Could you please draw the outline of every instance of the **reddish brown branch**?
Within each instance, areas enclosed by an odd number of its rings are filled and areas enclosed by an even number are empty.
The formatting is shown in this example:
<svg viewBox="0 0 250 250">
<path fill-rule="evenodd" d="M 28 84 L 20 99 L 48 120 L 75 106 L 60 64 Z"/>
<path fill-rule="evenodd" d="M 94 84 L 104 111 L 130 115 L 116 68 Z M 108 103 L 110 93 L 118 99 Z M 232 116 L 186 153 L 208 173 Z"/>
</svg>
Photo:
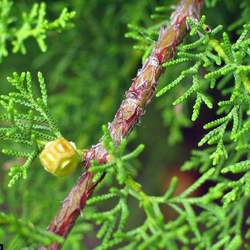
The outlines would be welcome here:
<svg viewBox="0 0 250 250">
<path fill-rule="evenodd" d="M 169 27 L 160 29 L 159 38 L 154 47 L 151 54 L 138 72 L 136 77 L 132 80 L 132 84 L 126 94 L 113 120 L 109 125 L 110 134 L 115 144 L 118 146 L 122 138 L 126 137 L 143 114 L 146 106 L 151 100 L 155 93 L 158 79 L 162 72 L 162 64 L 173 57 L 176 51 L 176 47 L 182 40 L 187 33 L 189 29 L 186 22 L 187 17 L 191 17 L 197 19 L 199 18 L 200 11 L 202 4 L 202 0 L 181 0 L 174 13 L 172 14 Z M 91 160 L 96 160 L 100 163 L 106 163 L 109 159 L 108 155 L 101 142 L 85 152 L 83 164 L 86 170 L 80 177 L 77 183 L 70 192 L 64 201 L 62 206 L 48 228 L 48 230 L 66 238 L 85 205 L 86 201 L 93 191 L 97 183 L 93 183 L 93 174 L 87 171 Z M 60 244 L 56 243 L 46 248 L 50 250 L 56 250 L 61 248 Z"/>
</svg>

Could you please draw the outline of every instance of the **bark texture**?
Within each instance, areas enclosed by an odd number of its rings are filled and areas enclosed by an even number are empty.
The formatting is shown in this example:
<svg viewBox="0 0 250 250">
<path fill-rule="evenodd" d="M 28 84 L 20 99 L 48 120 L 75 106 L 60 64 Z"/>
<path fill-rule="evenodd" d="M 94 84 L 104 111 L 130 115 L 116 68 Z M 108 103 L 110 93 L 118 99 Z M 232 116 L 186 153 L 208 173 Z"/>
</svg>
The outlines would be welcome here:
<svg viewBox="0 0 250 250">
<path fill-rule="evenodd" d="M 126 93 L 124 98 L 113 120 L 109 125 L 109 130 L 112 138 L 115 144 L 118 146 L 122 139 L 128 135 L 145 111 L 146 106 L 149 104 L 155 93 L 158 79 L 163 71 L 162 64 L 167 61 L 173 58 L 177 47 L 189 30 L 186 19 L 190 17 L 198 20 L 203 0 L 181 0 L 172 14 L 170 19 L 170 23 L 168 27 L 162 27 L 160 31 L 159 38 L 154 47 L 150 56 L 138 71 L 136 77 L 132 80 L 132 84 Z M 85 169 L 81 176 L 64 201 L 48 228 L 48 230 L 65 238 L 66 238 L 80 214 L 81 210 L 83 209 L 88 198 L 91 194 L 98 183 L 93 183 L 93 174 L 88 171 L 91 160 L 97 160 L 100 164 L 105 163 L 109 160 L 108 154 L 101 142 L 93 146 L 83 154 L 83 165 Z M 42 247 L 39 249 L 57 250 L 62 247 L 58 242 L 47 247 Z"/>
</svg>

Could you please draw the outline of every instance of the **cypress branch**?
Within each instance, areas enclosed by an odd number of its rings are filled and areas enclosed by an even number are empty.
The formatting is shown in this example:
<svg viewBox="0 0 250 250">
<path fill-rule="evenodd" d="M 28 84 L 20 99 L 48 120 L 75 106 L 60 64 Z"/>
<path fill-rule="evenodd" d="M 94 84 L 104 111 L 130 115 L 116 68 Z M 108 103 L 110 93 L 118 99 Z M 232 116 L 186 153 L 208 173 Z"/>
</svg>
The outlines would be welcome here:
<svg viewBox="0 0 250 250">
<path fill-rule="evenodd" d="M 186 25 L 186 19 L 191 16 L 192 18 L 197 19 L 202 5 L 202 2 L 198 0 L 182 0 L 177 7 L 175 12 L 172 14 L 169 26 L 161 29 L 159 38 L 153 49 L 151 54 L 142 67 L 133 81 L 131 86 L 127 92 L 125 98 L 117 112 L 113 121 L 109 127 L 111 137 L 115 145 L 117 145 L 121 142 L 122 138 L 127 136 L 131 130 L 143 114 L 146 106 L 151 100 L 154 94 L 158 79 L 162 71 L 162 64 L 168 60 L 172 59 L 176 46 L 180 43 L 188 31 L 188 27 Z M 84 172 L 65 200 L 54 219 L 49 226 L 48 230 L 66 238 L 70 231 L 89 197 L 98 183 L 92 183 L 94 175 L 88 172 Z M 85 168 L 88 168 L 93 157 L 100 163 L 106 163 L 108 160 L 108 156 L 106 151 L 103 147 L 102 141 L 84 154 L 84 164 Z M 60 249 L 61 245 L 56 243 L 47 248 L 50 249 Z M 139 90 L 138 87 L 142 84 L 143 88 Z M 178 24 L 178 30 L 176 28 Z"/>
</svg>

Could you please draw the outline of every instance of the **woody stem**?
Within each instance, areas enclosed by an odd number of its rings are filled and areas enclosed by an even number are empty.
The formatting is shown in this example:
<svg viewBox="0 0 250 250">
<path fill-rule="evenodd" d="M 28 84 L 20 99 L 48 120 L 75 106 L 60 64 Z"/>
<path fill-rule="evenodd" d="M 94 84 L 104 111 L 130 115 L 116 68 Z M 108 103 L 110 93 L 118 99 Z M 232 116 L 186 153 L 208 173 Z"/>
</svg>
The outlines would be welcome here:
<svg viewBox="0 0 250 250">
<path fill-rule="evenodd" d="M 150 55 L 138 72 L 126 94 L 113 120 L 109 125 L 109 131 L 115 145 L 119 145 L 122 139 L 127 136 L 144 113 L 146 107 L 154 96 L 158 80 L 163 71 L 162 64 L 167 61 L 173 58 L 177 47 L 189 31 L 189 28 L 185 20 L 189 17 L 198 20 L 203 1 L 201 0 L 181 0 L 172 14 L 170 19 L 170 23 L 168 27 L 162 27 L 160 31 L 158 40 L 155 44 Z M 82 173 L 76 184 L 67 196 L 58 212 L 48 228 L 49 231 L 66 238 L 71 230 L 85 205 L 88 198 L 92 193 L 97 184 L 93 182 L 94 174 L 88 171 L 91 160 L 97 160 L 100 164 L 105 163 L 109 160 L 108 154 L 101 141 L 84 153 L 83 160 L 83 164 L 86 171 Z M 47 247 L 41 247 L 40 249 L 58 250 L 62 247 L 59 243 L 55 243 Z"/>
</svg>

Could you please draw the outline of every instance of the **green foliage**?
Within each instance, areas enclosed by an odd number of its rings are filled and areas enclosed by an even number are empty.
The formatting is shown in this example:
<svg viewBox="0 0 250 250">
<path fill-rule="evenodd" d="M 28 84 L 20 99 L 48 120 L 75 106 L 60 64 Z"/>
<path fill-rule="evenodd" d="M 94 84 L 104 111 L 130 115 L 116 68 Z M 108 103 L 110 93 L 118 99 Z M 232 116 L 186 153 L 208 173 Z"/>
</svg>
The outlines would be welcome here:
<svg viewBox="0 0 250 250">
<path fill-rule="evenodd" d="M 157 96 L 160 96 L 171 90 L 180 84 L 184 79 L 188 79 L 191 74 L 193 82 L 184 94 L 176 99 L 172 105 L 177 105 L 195 95 L 197 96 L 193 107 L 192 120 L 194 121 L 199 118 L 201 103 L 204 102 L 209 108 L 213 108 L 209 95 L 211 95 L 211 90 L 216 89 L 221 92 L 223 99 L 218 101 L 218 106 L 217 113 L 220 117 L 204 125 L 204 130 L 210 130 L 200 141 L 198 145 L 201 146 L 208 144 L 208 148 L 198 151 L 194 151 L 191 159 L 183 165 L 183 170 L 198 169 L 204 174 L 210 168 L 212 163 L 217 168 L 213 179 L 219 182 L 213 189 L 217 189 L 217 194 L 209 191 L 207 195 L 193 200 L 194 201 L 206 202 L 204 208 L 209 208 L 211 201 L 211 196 L 215 199 L 220 198 L 223 205 L 223 211 L 230 209 L 238 209 L 240 218 L 236 218 L 236 224 L 234 228 L 238 227 L 238 232 L 242 233 L 239 223 L 242 223 L 243 216 L 240 207 L 244 207 L 249 196 L 249 160 L 241 160 L 248 157 L 248 142 L 249 122 L 248 118 L 249 114 L 249 65 L 249 24 L 244 25 L 242 33 L 234 43 L 231 42 L 228 34 L 224 31 L 221 38 L 217 38 L 218 31 L 222 29 L 221 25 L 211 31 L 205 23 L 205 16 L 197 23 L 191 19 L 187 21 L 191 27 L 191 36 L 198 35 L 198 40 L 182 45 L 177 52 L 177 57 L 164 65 L 167 67 L 183 63 L 189 65 L 191 61 L 193 66 L 182 71 L 178 78 L 157 92 Z M 239 249 L 242 243 L 241 237 L 235 230 L 235 235 L 230 243 L 226 236 L 209 248 L 214 249 L 224 246 L 223 248 Z M 232 180 L 223 176 L 228 172 L 235 174 L 242 174 L 238 180 Z M 191 212 L 188 218 L 193 218 L 192 221 L 198 221 L 198 218 L 194 218 Z M 187 208 L 184 203 L 184 208 L 189 209 Z M 199 95 L 203 94 L 203 98 Z M 232 222 L 228 222 L 230 226 Z M 195 231 L 197 235 L 197 227 Z"/>
<path fill-rule="evenodd" d="M 249 1 L 222 1 L 206 0 L 205 5 L 213 8 L 211 13 L 205 9 L 208 22 L 203 16 L 199 22 L 191 19 L 187 21 L 191 32 L 184 44 L 178 47 L 176 58 L 164 64 L 167 72 L 162 77 L 157 96 L 161 96 L 144 119 L 154 113 L 145 125 L 146 131 L 144 139 L 136 140 L 147 144 L 144 154 L 140 155 L 144 147 L 141 143 L 134 151 L 125 139 L 117 149 L 113 144 L 106 127 L 104 127 L 104 144 L 111 157 L 111 161 L 104 165 L 93 164 L 90 170 L 96 174 L 96 181 L 105 172 L 106 176 L 97 193 L 88 200 L 87 208 L 64 244 L 63 249 L 93 249 L 88 244 L 94 236 L 97 223 L 100 242 L 96 249 L 233 249 L 248 248 L 250 218 L 245 219 L 250 191 L 249 137 L 250 125 L 249 114 L 250 94 L 249 69 L 249 30 Z M 10 229 L 17 237 L 0 229 L 0 238 L 10 240 L 10 250 L 18 241 L 18 248 L 47 244 L 60 239 L 40 229 L 46 227 L 69 190 L 74 184 L 76 176 L 60 180 L 50 177 L 40 168 L 26 174 L 34 160 L 47 142 L 62 136 L 54 120 L 60 121 L 60 130 L 76 140 L 82 146 L 92 145 L 100 135 L 99 126 L 110 119 L 121 100 L 121 94 L 128 85 L 128 80 L 132 77 L 141 57 L 145 60 L 156 40 L 161 26 L 168 24 L 168 17 L 172 10 L 171 3 L 156 7 L 156 1 L 128 1 L 108 3 L 102 0 L 84 1 L 79 0 L 68 2 L 62 0 L 49 2 L 47 11 L 44 4 L 27 5 L 21 1 L 1 0 L 0 5 L 0 58 L 8 56 L 8 64 L 2 63 L 2 76 L 6 75 L 15 68 L 42 70 L 49 82 L 50 108 L 48 108 L 47 93 L 43 76 L 38 74 L 39 88 L 33 83 L 30 73 L 14 74 L 8 79 L 15 91 L 1 96 L 0 135 L 5 154 L 18 158 L 19 165 L 10 169 L 11 185 L 23 176 L 28 178 L 8 190 L 5 173 L 10 163 L 3 158 L 0 180 L 4 187 L 0 191 L 0 208 L 25 219 L 19 220 L 7 214 L 0 214 L 0 224 L 5 221 L 4 229 Z M 199 149 L 193 150 L 190 159 L 184 163 L 182 170 L 197 170 L 201 176 L 184 191 L 177 195 L 178 178 L 174 177 L 163 195 L 152 195 L 143 190 L 159 194 L 159 182 L 155 188 L 151 180 L 158 182 L 157 172 L 166 171 L 166 166 L 184 161 L 187 146 L 176 144 L 187 137 L 181 128 L 192 126 L 193 121 L 197 127 L 204 125 L 204 135 L 195 132 L 192 138 L 200 137 Z M 160 113 L 163 117 L 163 122 L 168 128 L 170 147 L 160 142 L 165 135 L 156 117 Z M 127 22 L 129 27 L 126 37 L 136 40 L 135 48 L 143 53 L 131 52 L 127 39 L 122 39 Z M 34 50 L 29 38 L 35 39 L 42 51 L 46 50 L 46 38 L 51 49 L 39 56 Z M 71 24 L 74 13 L 64 9 L 57 19 L 53 19 L 67 5 L 76 12 L 74 29 Z M 165 219 L 165 207 L 176 212 L 176 218 Z M 60 31 L 68 27 L 72 28 L 58 38 L 52 31 Z M 25 53 L 27 47 L 27 56 L 13 55 L 7 51 Z M 138 156 L 143 165 L 143 169 L 136 168 Z M 26 217 L 40 228 L 35 227 L 26 222 Z M 195 196 L 203 186 L 207 191 Z M 151 20 L 147 17 L 154 8 Z M 3 86 L 3 91 L 9 91 L 8 87 Z M 206 23 L 216 27 L 211 29 Z"/>
<path fill-rule="evenodd" d="M 0 96 L 0 103 L 3 110 L 1 117 L 1 121 L 0 136 L 1 140 L 6 140 L 18 144 L 19 148 L 15 150 L 11 147 L 2 149 L 2 152 L 13 157 L 23 157 L 27 159 L 23 165 L 13 166 L 10 171 L 9 174 L 11 178 L 9 184 L 11 187 L 19 178 L 27 178 L 27 171 L 34 160 L 47 142 L 51 141 L 56 138 L 61 136 L 61 135 L 54 120 L 49 112 L 46 87 L 44 78 L 40 72 L 38 74 L 38 79 L 40 90 L 40 96 L 36 97 L 34 89 L 33 90 L 34 84 L 32 80 L 30 72 L 20 74 L 15 73 L 10 77 L 7 78 L 8 82 L 15 88 L 15 91 L 8 94 Z"/>
<path fill-rule="evenodd" d="M 204 126 L 205 129 L 213 129 L 203 137 L 199 144 L 200 147 L 206 143 L 210 145 L 216 144 L 215 152 L 210 156 L 214 165 L 218 164 L 221 158 L 227 159 L 228 155 L 227 151 L 224 145 L 224 141 L 229 134 L 227 129 L 230 123 L 233 123 L 230 135 L 231 140 L 235 141 L 235 138 L 238 137 L 241 123 L 239 115 L 239 112 L 243 112 L 242 102 L 248 102 L 248 97 L 244 93 L 249 91 L 247 75 L 249 71 L 247 64 L 248 58 L 246 51 L 249 51 L 249 38 L 247 38 L 249 33 L 249 25 L 245 25 L 243 33 L 234 44 L 231 44 L 228 34 L 223 32 L 222 43 L 214 37 L 222 27 L 220 26 L 210 31 L 205 24 L 205 17 L 203 16 L 198 24 L 189 18 L 188 22 L 191 27 L 191 37 L 199 33 L 199 37 L 197 41 L 181 46 L 177 54 L 177 58 L 164 65 L 166 66 L 173 65 L 189 61 L 194 62 L 193 66 L 186 70 L 182 71 L 179 77 L 171 83 L 159 90 L 156 96 L 161 96 L 179 84 L 185 79 L 192 75 L 192 84 L 185 93 L 174 101 L 173 105 L 179 104 L 187 100 L 192 94 L 197 96 L 193 108 L 192 121 L 196 120 L 199 116 L 201 104 L 203 101 L 209 108 L 213 107 L 210 99 L 207 94 L 209 88 L 214 89 L 217 81 L 220 77 L 220 82 L 217 86 L 220 91 L 223 85 L 223 93 L 224 95 L 226 89 L 225 85 L 233 78 L 235 82 L 231 93 L 229 101 L 221 101 L 217 104 L 219 105 L 218 114 L 225 113 L 225 116 L 209 123 Z M 200 73 L 201 69 L 207 72 L 203 77 Z"/>
<path fill-rule="evenodd" d="M 112 160 L 109 163 L 100 165 L 101 166 L 92 166 L 91 168 L 91 172 L 96 173 L 98 173 L 98 175 L 102 175 L 105 172 L 112 174 L 117 176 L 117 180 L 119 184 L 122 184 L 127 180 L 128 176 L 133 174 L 133 168 L 127 164 L 124 164 L 128 161 L 132 159 L 137 157 L 143 150 L 145 145 L 141 144 L 134 150 L 131 153 L 124 155 L 124 151 L 126 147 L 127 142 L 124 139 L 121 143 L 119 147 L 117 147 L 113 144 L 107 128 L 106 126 L 103 126 L 103 130 L 104 134 L 103 141 L 105 147 L 109 153 L 110 156 Z"/>
<path fill-rule="evenodd" d="M 46 52 L 47 48 L 45 41 L 48 31 L 60 31 L 66 28 L 71 25 L 71 19 L 75 16 L 75 12 L 69 12 L 65 7 L 62 11 L 59 17 L 53 21 L 49 21 L 46 17 L 46 4 L 44 3 L 39 4 L 37 3 L 33 4 L 29 12 L 23 12 L 21 16 L 17 18 L 13 12 L 13 2 L 9 0 L 0 0 L 0 31 L 1 35 L 0 48 L 0 61 L 8 55 L 8 51 L 9 43 L 13 44 L 12 45 L 12 52 L 15 53 L 20 52 L 24 54 L 26 53 L 25 41 L 30 38 L 34 38 L 40 47 L 41 51 Z M 21 22 L 18 20 L 21 19 Z"/>
<path fill-rule="evenodd" d="M 36 227 L 29 221 L 24 220 L 15 218 L 13 215 L 9 215 L 1 212 L 0 215 L 0 224 L 1 228 L 4 228 L 5 232 L 12 233 L 16 234 L 16 240 L 15 244 L 12 245 L 12 249 L 16 249 L 17 247 L 18 241 L 26 242 L 27 247 L 29 245 L 34 249 L 40 245 L 41 244 L 45 245 L 45 246 L 49 245 L 54 242 L 58 242 L 63 243 L 64 239 L 46 230 Z"/>
<path fill-rule="evenodd" d="M 89 236 L 88 237 L 95 234 L 93 226 L 93 224 L 87 223 L 86 224 L 86 220 L 82 217 L 83 218 L 79 218 L 77 225 L 75 225 L 72 231 L 66 241 L 65 240 L 62 248 L 63 250 L 66 249 L 83 250 L 88 249 L 82 242 L 82 237 L 85 235 Z"/>
<path fill-rule="evenodd" d="M 126 145 L 126 141 L 124 139 L 118 148 L 113 143 L 106 126 L 104 126 L 103 129 L 104 134 L 103 139 L 103 143 L 109 154 L 112 159 L 110 163 L 102 165 L 98 165 L 94 164 L 91 168 L 90 171 L 94 173 L 98 176 L 103 175 L 104 171 L 105 171 L 109 178 L 113 179 L 112 184 L 115 179 L 121 187 L 119 188 L 111 187 L 108 193 L 103 194 L 95 196 L 87 201 L 87 205 L 92 205 L 112 199 L 118 199 L 117 203 L 113 208 L 108 211 L 101 212 L 91 211 L 87 213 L 86 218 L 89 220 L 94 220 L 97 224 L 101 225 L 97 237 L 101 239 L 102 241 L 101 245 L 96 249 L 107 249 L 118 244 L 122 242 L 122 239 L 119 235 L 123 232 L 129 215 L 129 211 L 127 201 L 129 194 L 131 185 L 137 185 L 132 178 L 135 174 L 135 172 L 130 163 L 131 160 L 135 158 L 141 153 L 144 148 L 142 144 L 140 145 L 134 150 L 128 154 L 124 154 L 125 149 Z"/>
<path fill-rule="evenodd" d="M 128 21 L 138 23 L 145 18 L 155 3 L 144 0 L 137 3 L 128 1 L 121 4 L 117 2 L 84 1 L 78 0 L 69 2 L 59 1 L 47 1 L 46 19 L 54 21 L 65 6 L 77 12 L 74 21 L 74 27 L 59 35 L 54 32 L 55 26 L 46 32 L 48 49 L 45 53 L 40 53 L 32 39 L 24 40 L 27 51 L 26 55 L 9 53 L 7 58 L 1 65 L 1 94 L 12 91 L 4 79 L 14 71 L 20 72 L 30 70 L 31 72 L 42 71 L 48 83 L 49 108 L 55 120 L 60 121 L 60 131 L 68 138 L 73 138 L 81 147 L 86 147 L 96 142 L 101 134 L 100 127 L 102 123 L 111 119 L 116 108 L 115 104 L 120 102 L 121 94 L 127 86 L 128 79 L 132 75 L 140 57 L 132 52 L 127 39 L 123 39 Z M 23 163 L 23 157 L 16 160 L 1 155 L 0 187 L 0 209 L 14 214 L 21 218 L 25 217 L 42 228 L 46 228 L 67 193 L 74 184 L 81 169 L 69 178 L 56 179 L 44 171 L 38 161 L 33 162 L 31 171 L 29 171 L 26 179 L 9 188 L 7 186 L 9 182 L 8 173 L 10 166 Z M 64 249 L 84 249 L 83 243 L 80 238 L 94 234 L 89 224 L 82 220 L 78 220 L 79 224 L 75 226 L 64 245 Z M 13 1 L 11 15 L 17 17 L 16 22 L 8 26 L 8 35 L 12 27 L 22 27 L 21 13 L 29 14 L 33 3 L 22 1 Z M 16 152 L 33 150 L 34 145 L 28 146 L 1 140 L 1 147 L 8 148 Z M 1 230 L 0 240 L 4 239 L 4 245 L 10 245 L 17 240 L 12 234 L 7 234 Z M 18 113 L 28 114 L 29 108 L 18 106 Z M 12 36 L 7 42 L 7 51 L 11 51 Z M 39 89 L 36 84 L 32 84 L 37 95 L 40 99 Z M 1 127 L 10 125 L 1 120 Z M 18 249 L 26 246 L 25 242 L 21 242 Z M 39 120 L 33 124 L 41 125 Z M 42 121 L 42 125 L 48 126 L 46 122 Z M 1 116 L 6 111 L 1 109 Z M 34 113 L 43 118 L 36 111 Z"/>
<path fill-rule="evenodd" d="M 241 244 L 241 238 L 238 232 L 241 223 L 232 230 L 230 234 L 226 231 L 221 229 L 226 225 L 233 224 L 234 217 L 226 217 L 230 210 L 224 209 L 217 205 L 215 201 L 222 197 L 226 186 L 220 183 L 211 188 L 208 193 L 201 197 L 193 198 L 189 196 L 206 182 L 214 178 L 215 168 L 211 168 L 186 190 L 178 196 L 174 195 L 177 185 L 177 177 L 173 178 L 171 184 L 162 196 L 152 196 L 145 193 L 139 183 L 137 183 L 128 170 L 130 165 L 126 160 L 136 157 L 140 151 L 141 145 L 128 155 L 121 156 L 124 152 L 124 142 L 119 148 L 115 148 L 105 128 L 104 135 L 106 148 L 113 159 L 110 164 L 101 166 L 93 166 L 90 170 L 96 173 L 102 174 L 105 169 L 113 180 L 110 188 L 108 182 L 108 192 L 103 193 L 104 185 L 100 189 L 101 193 L 88 200 L 87 205 L 92 206 L 104 203 L 103 208 L 109 200 L 113 200 L 113 207 L 105 211 L 97 211 L 90 208 L 85 215 L 86 219 L 94 222 L 100 227 L 96 237 L 101 238 L 101 244 L 95 249 L 110 249 L 114 248 L 119 249 L 178 249 L 178 245 L 181 244 L 189 249 L 192 245 L 196 249 L 216 249 L 220 246 L 226 248 L 238 249 Z M 137 227 L 128 229 L 127 226 L 131 210 L 128 202 L 132 197 L 139 204 L 141 211 L 145 216 L 144 222 Z M 171 207 L 178 213 L 178 217 L 174 220 L 164 221 L 164 217 L 162 209 L 163 205 Z M 235 205 L 235 212 L 244 209 L 238 205 Z M 241 220 L 243 215 L 242 213 L 237 213 L 238 219 Z M 202 212 L 197 212 L 195 207 L 199 208 Z M 117 187 L 113 186 L 115 182 L 119 183 Z M 202 224 L 206 228 L 201 229 Z M 123 168 L 119 168 L 122 164 Z"/>
<path fill-rule="evenodd" d="M 212 146 L 201 152 L 193 165 L 206 167 L 201 170 L 203 174 L 200 179 L 178 197 L 172 197 L 175 181 L 162 197 L 152 197 L 145 194 L 137 183 L 130 179 L 122 182 L 117 176 L 119 185 L 124 183 L 129 191 L 116 195 L 124 189 L 110 190 L 110 193 L 101 195 L 95 200 L 100 202 L 119 197 L 123 202 L 127 192 L 137 199 L 145 213 L 146 219 L 142 226 L 116 235 L 115 225 L 119 228 L 120 221 L 116 219 L 122 212 L 122 203 L 118 202 L 115 207 L 102 214 L 95 212 L 89 217 L 102 224 L 100 231 L 100 238 L 106 233 L 109 243 L 104 235 L 103 242 L 99 247 L 104 249 L 124 243 L 124 249 L 147 249 L 150 245 L 151 249 L 167 248 L 177 248 L 180 243 L 189 247 L 193 246 L 197 249 L 217 249 L 222 247 L 226 249 L 239 249 L 242 243 L 243 210 L 245 209 L 249 187 L 247 174 L 238 181 L 234 181 L 220 176 L 220 169 L 230 161 L 233 162 L 244 157 L 246 153 L 240 152 L 233 153 L 235 149 L 242 150 L 243 146 L 247 150 L 247 143 L 242 144 L 242 137 L 247 140 L 247 136 L 243 136 L 248 131 L 248 125 L 244 125 L 243 118 L 247 115 L 248 99 L 248 84 L 247 77 L 241 74 L 248 72 L 247 60 L 248 42 L 248 29 L 247 25 L 237 41 L 232 46 L 226 33 L 224 33 L 222 39 L 216 40 L 216 35 L 221 26 L 211 31 L 204 23 L 204 17 L 199 24 L 189 21 L 192 28 L 191 35 L 199 35 L 198 41 L 183 46 L 178 53 L 179 59 L 164 66 L 174 65 L 181 62 L 191 62 L 195 63 L 188 70 L 184 70 L 179 78 L 167 86 L 168 91 L 177 85 L 186 77 L 192 76 L 193 83 L 189 89 L 180 97 L 173 102 L 179 105 L 193 94 L 197 94 L 192 116 L 195 121 L 199 116 L 200 106 L 203 101 L 209 108 L 213 108 L 209 95 L 209 88 L 213 89 L 218 86 L 223 95 L 231 97 L 229 101 L 219 101 L 218 115 L 225 114 L 225 116 L 207 124 L 204 128 L 213 130 L 202 138 L 200 146 L 207 142 Z M 210 178 L 218 183 L 210 189 L 208 193 L 201 197 L 195 198 L 186 197 Z M 163 223 L 163 216 L 159 208 L 162 203 L 167 204 L 177 211 L 179 215 L 177 220 Z M 247 172 L 247 162 L 230 166 L 227 170 L 222 170 L 223 173 L 236 171 Z M 234 73 L 235 87 L 231 83 L 232 77 L 230 73 Z M 216 169 L 210 167 L 211 162 L 215 165 Z M 219 84 L 216 84 L 217 78 L 221 78 Z M 205 75 L 201 75 L 201 70 L 206 71 Z M 197 212 L 195 207 L 199 208 L 202 212 Z M 119 171 L 112 170 L 119 176 Z M 219 199 L 223 206 L 217 204 Z M 107 216 L 111 221 L 106 222 Z M 206 229 L 201 230 L 204 224 Z M 225 85 L 229 85 L 228 91 Z M 190 240 L 190 234 L 194 236 Z M 127 245 L 123 242 L 127 239 Z M 118 166 L 113 165 L 117 170 Z M 240 130 L 243 125 L 244 129 Z M 229 127 L 229 123 L 233 124 Z"/>
</svg>

